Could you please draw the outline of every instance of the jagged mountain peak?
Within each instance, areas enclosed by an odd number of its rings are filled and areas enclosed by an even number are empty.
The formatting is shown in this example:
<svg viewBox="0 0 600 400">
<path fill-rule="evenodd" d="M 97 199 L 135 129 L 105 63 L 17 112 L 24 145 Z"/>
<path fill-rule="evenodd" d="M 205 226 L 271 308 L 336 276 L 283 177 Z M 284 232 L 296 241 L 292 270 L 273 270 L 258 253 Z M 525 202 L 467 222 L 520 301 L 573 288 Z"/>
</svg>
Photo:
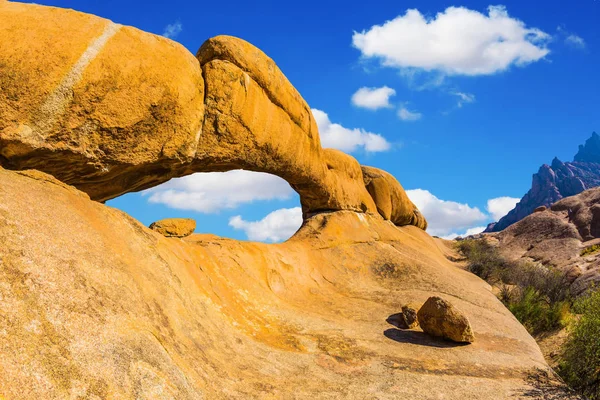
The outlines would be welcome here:
<svg viewBox="0 0 600 400">
<path fill-rule="evenodd" d="M 576 162 L 587 162 L 600 163 L 600 135 L 593 131 L 591 138 L 587 139 L 584 145 L 580 145 L 578 153 L 575 155 L 574 160 Z"/>
<path fill-rule="evenodd" d="M 548 207 L 565 197 L 576 195 L 587 189 L 600 186 L 600 136 L 594 131 L 590 138 L 586 140 L 585 144 L 579 146 L 579 151 L 575 156 L 573 162 L 564 162 L 555 156 L 550 165 L 544 164 L 539 168 L 538 172 L 533 175 L 531 188 L 514 208 L 505 216 L 495 223 L 488 225 L 486 232 L 498 232 L 517 222 L 531 214 L 537 207 L 544 206 Z"/>
</svg>

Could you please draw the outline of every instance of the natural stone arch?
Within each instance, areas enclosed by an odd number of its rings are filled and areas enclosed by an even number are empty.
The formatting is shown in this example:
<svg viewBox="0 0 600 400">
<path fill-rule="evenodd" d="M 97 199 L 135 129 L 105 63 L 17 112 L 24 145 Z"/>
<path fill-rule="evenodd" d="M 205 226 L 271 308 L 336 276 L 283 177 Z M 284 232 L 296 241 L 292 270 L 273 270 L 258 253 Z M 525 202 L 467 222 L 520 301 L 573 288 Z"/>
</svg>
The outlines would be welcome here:
<svg viewBox="0 0 600 400">
<path fill-rule="evenodd" d="M 167 39 L 83 13 L 34 5 L 2 2 L 0 6 L 0 79 L 0 166 L 11 169 L 39 169 L 88 193 L 93 200 L 104 201 L 125 193 L 155 186 L 172 178 L 193 173 L 242 169 L 269 173 L 282 177 L 299 193 L 305 217 L 317 212 L 343 210 L 379 214 L 399 225 L 412 224 L 425 228 L 425 222 L 396 180 L 388 174 L 379 180 L 369 177 L 353 157 L 335 150 L 321 148 L 317 126 L 309 107 L 272 60 L 261 51 L 243 40 L 226 36 L 213 38 L 204 43 L 195 59 L 183 46 Z M 394 210 L 382 212 L 381 201 L 387 203 Z M 59 32 L 68 42 L 53 40 Z M 26 34 L 35 37 L 24 42 L 19 38 Z M 373 180 L 375 189 L 365 189 Z M 21 33 L 24 26 L 36 27 Z"/>
</svg>

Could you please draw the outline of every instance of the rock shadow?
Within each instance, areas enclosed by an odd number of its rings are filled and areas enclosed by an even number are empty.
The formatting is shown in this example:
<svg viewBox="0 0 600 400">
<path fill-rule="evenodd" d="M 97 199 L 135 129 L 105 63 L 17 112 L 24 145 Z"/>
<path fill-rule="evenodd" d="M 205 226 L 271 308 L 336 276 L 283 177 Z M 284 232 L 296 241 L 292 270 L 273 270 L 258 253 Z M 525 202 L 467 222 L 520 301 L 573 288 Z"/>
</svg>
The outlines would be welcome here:
<svg viewBox="0 0 600 400">
<path fill-rule="evenodd" d="M 462 347 L 468 345 L 468 343 L 458 343 L 444 340 L 444 339 L 433 337 L 421 331 L 409 330 L 405 330 L 390 328 L 383 332 L 384 336 L 399 343 L 407 343 L 424 346 L 440 348 L 447 348 Z"/>
<path fill-rule="evenodd" d="M 399 329 L 409 329 L 405 321 L 404 322 L 403 313 L 401 312 L 399 313 L 393 314 L 389 316 L 385 321 Z"/>
</svg>

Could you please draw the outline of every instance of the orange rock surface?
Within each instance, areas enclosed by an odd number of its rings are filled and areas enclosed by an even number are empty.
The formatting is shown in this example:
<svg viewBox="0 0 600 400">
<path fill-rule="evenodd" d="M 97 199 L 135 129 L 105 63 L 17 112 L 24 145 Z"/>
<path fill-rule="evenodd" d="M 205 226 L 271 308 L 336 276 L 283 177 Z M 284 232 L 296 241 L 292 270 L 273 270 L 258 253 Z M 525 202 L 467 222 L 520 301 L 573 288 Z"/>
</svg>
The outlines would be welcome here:
<svg viewBox="0 0 600 400">
<path fill-rule="evenodd" d="M 321 148 L 317 126 L 307 104 L 270 58 L 242 39 L 221 36 L 207 41 L 196 58 L 180 45 L 163 38 L 76 11 L 0 1 L 0 167 L 0 275 L 0 396 L 9 399 L 249 399 L 497 399 L 522 397 L 533 389 L 527 377 L 536 370 L 549 370 L 534 340 L 492 293 L 486 283 L 447 260 L 445 244 L 425 233 L 426 222 L 396 179 L 384 171 L 360 166 L 354 158 L 336 150 Z M 168 238 L 147 228 L 126 214 L 97 202 L 195 172 L 222 171 L 238 168 L 268 172 L 285 178 L 300 195 L 305 219 L 300 231 L 283 244 L 242 242 L 209 235 Z M 385 321 L 407 304 L 421 304 L 434 295 L 448 299 L 468 317 L 477 341 L 463 348 L 416 330 L 396 329 Z"/>
<path fill-rule="evenodd" d="M 536 343 L 494 296 L 486 283 L 448 261 L 429 234 L 413 226 L 398 227 L 376 216 L 346 211 L 319 214 L 309 218 L 299 232 L 284 244 L 267 244 L 235 241 L 207 235 L 193 235 L 183 239 L 165 238 L 120 211 L 87 199 L 86 195 L 39 173 L 0 171 L 0 330 L 0 394 L 8 399 L 98 398 L 211 399 L 336 399 L 401 398 L 492 399 L 519 398 L 532 389 L 526 378 L 534 370 L 547 367 Z M 399 330 L 385 321 L 408 303 L 421 304 L 435 294 L 449 300 L 469 318 L 477 340 L 469 346 L 457 346 L 415 330 Z"/>
<path fill-rule="evenodd" d="M 366 189 L 359 163 L 352 157 L 335 150 L 321 148 L 318 128 L 308 105 L 271 59 L 256 47 L 238 38 L 220 35 L 203 43 L 196 58 L 182 46 L 167 39 L 82 13 L 37 5 L 2 2 L 0 6 L 0 138 L 0 165 L 9 169 L 39 169 L 89 194 L 93 200 L 104 201 L 122 194 L 151 187 L 175 177 L 201 172 L 241 169 L 272 173 L 285 179 L 300 195 L 305 217 L 321 211 L 348 210 L 378 215 L 377 207 Z M 427 225 L 394 177 L 385 177 L 394 205 L 391 220 L 398 225 L 412 224 L 423 228 Z"/>
</svg>

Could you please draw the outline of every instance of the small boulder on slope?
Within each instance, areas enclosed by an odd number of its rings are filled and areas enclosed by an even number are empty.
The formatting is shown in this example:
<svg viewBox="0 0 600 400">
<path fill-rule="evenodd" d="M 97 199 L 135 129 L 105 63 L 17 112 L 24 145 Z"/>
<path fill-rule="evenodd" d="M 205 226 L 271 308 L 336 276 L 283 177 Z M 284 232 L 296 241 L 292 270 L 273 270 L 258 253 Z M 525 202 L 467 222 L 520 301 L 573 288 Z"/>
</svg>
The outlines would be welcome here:
<svg viewBox="0 0 600 400">
<path fill-rule="evenodd" d="M 442 337 L 457 342 L 461 342 L 472 343 L 475 338 L 471 326 L 467 317 L 447 301 L 439 297 L 430 297 L 421 308 L 418 312 L 418 321 L 423 331 L 433 336 Z"/>
<path fill-rule="evenodd" d="M 149 228 L 167 237 L 185 237 L 191 235 L 194 231 L 196 227 L 196 221 L 192 219 L 176 218 L 170 219 L 165 219 L 157 221 L 151 224 Z"/>
<path fill-rule="evenodd" d="M 416 328 L 419 324 L 417 314 L 418 306 L 413 304 L 409 304 L 402 307 L 402 313 L 403 319 L 409 329 Z"/>
</svg>

